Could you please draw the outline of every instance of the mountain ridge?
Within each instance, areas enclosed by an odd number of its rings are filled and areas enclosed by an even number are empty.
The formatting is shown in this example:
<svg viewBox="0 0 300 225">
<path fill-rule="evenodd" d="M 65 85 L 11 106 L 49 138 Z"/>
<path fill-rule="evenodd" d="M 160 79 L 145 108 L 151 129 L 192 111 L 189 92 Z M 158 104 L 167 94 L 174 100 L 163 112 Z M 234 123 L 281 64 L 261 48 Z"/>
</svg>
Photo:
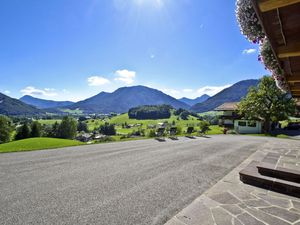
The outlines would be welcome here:
<svg viewBox="0 0 300 225">
<path fill-rule="evenodd" d="M 178 99 L 178 100 L 187 104 L 191 106 L 195 105 L 195 104 L 204 102 L 205 101 L 209 98 L 212 97 L 206 94 L 204 94 L 201 96 L 193 99 L 185 97 Z"/>
<path fill-rule="evenodd" d="M 17 99 L 15 99 L 1 93 L 0 94 L 0 114 L 13 116 L 26 115 L 34 115 L 41 114 L 45 113 L 43 111 L 38 109 L 33 106 L 27 104 Z"/>
<path fill-rule="evenodd" d="M 58 101 L 42 99 L 38 98 L 29 95 L 25 95 L 19 99 L 21 101 L 26 104 L 31 105 L 39 109 L 57 108 L 64 107 L 74 104 L 74 102 L 68 101 Z"/>
<path fill-rule="evenodd" d="M 250 79 L 246 80 L 240 81 L 229 87 L 225 89 L 201 103 L 199 103 L 191 107 L 191 110 L 198 113 L 201 113 L 214 110 L 217 107 L 222 104 L 226 102 L 239 102 L 242 98 L 246 96 L 250 87 L 256 86 L 259 84 L 259 80 L 255 79 Z"/>
<path fill-rule="evenodd" d="M 172 106 L 175 108 L 184 108 L 189 110 L 190 106 L 186 104 L 179 101 L 171 96 L 168 95 L 158 90 L 140 85 L 138 86 L 126 87 L 122 87 L 118 89 L 111 93 L 103 92 L 82 101 L 80 101 L 66 108 L 73 109 L 78 109 L 83 110 L 86 112 L 92 113 L 96 112 L 101 113 L 108 113 L 112 112 L 121 113 L 127 112 L 131 108 L 143 105 L 156 105 L 167 104 Z"/>
</svg>

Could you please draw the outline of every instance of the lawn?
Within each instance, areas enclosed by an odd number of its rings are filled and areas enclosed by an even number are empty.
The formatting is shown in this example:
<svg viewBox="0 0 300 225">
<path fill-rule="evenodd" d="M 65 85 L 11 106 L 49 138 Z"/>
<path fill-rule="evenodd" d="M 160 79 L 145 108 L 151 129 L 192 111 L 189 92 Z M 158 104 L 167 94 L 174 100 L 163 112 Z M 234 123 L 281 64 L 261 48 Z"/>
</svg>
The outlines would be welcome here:
<svg viewBox="0 0 300 225">
<path fill-rule="evenodd" d="M 3 144 L 0 144 L 0 153 L 15 152 L 25 151 L 29 151 L 45 149 L 52 149 L 66 147 L 72 146 L 83 145 L 83 143 L 76 141 L 63 139 L 49 138 L 29 138 L 31 139 L 26 139 Z"/>
<path fill-rule="evenodd" d="M 57 122 L 59 123 L 63 120 L 53 120 L 55 119 L 49 120 L 44 120 L 40 119 L 42 120 L 38 120 L 39 123 L 43 125 L 52 125 L 56 123 Z"/>
<path fill-rule="evenodd" d="M 101 119 L 95 120 L 97 119 L 89 120 L 88 123 L 89 130 L 94 130 L 94 129 L 99 127 L 106 122 L 108 122 L 116 125 L 117 132 L 122 134 L 131 132 L 138 129 L 138 127 L 127 129 L 122 128 L 122 124 L 126 123 L 125 122 L 129 125 L 129 124 L 133 125 L 137 124 L 141 124 L 140 128 L 145 129 L 147 129 L 148 125 L 156 125 L 160 123 L 167 121 L 170 125 L 173 121 L 176 123 L 176 126 L 181 126 L 184 132 L 188 126 L 188 125 L 192 125 L 196 126 L 200 121 L 196 120 L 198 119 L 190 115 L 188 120 L 185 120 L 177 119 L 178 117 L 174 115 L 173 115 L 168 119 L 147 120 L 145 120 L 129 119 L 127 112 L 126 114 L 122 114 L 118 116 L 112 117 L 111 119 L 99 120 Z"/>
</svg>

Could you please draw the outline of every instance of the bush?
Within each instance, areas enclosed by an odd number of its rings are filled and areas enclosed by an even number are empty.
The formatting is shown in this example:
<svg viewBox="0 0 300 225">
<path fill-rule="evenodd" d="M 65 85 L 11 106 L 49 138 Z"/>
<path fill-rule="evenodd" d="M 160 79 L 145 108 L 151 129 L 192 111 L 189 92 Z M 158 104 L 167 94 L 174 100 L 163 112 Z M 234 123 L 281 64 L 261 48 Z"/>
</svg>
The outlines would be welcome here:
<svg viewBox="0 0 300 225">
<path fill-rule="evenodd" d="M 12 122 L 8 117 L 1 115 L 0 116 L 0 144 L 3 143 L 9 142 L 11 137 L 11 134 L 13 130 Z"/>
<path fill-rule="evenodd" d="M 116 130 L 114 125 L 113 124 L 105 123 L 105 124 L 100 126 L 100 128 L 99 132 L 104 135 L 108 135 L 113 136 L 111 135 L 116 135 Z"/>
<path fill-rule="evenodd" d="M 210 124 L 206 121 L 202 121 L 199 123 L 200 131 L 198 132 L 205 134 L 209 131 L 209 128 Z"/>
<path fill-rule="evenodd" d="M 154 129 L 150 129 L 152 130 L 149 130 L 148 137 L 153 138 L 151 137 L 156 137 L 156 131 Z"/>
<path fill-rule="evenodd" d="M 187 128 L 187 134 L 192 134 L 194 131 L 194 127 L 190 126 Z"/>
<path fill-rule="evenodd" d="M 109 136 L 104 136 L 106 137 L 103 137 L 96 142 L 99 143 L 112 142 L 116 140 L 114 138 Z"/>
<path fill-rule="evenodd" d="M 237 131 L 233 130 L 229 130 L 228 132 L 227 130 L 227 134 L 231 134 L 235 135 L 238 134 Z"/>
</svg>

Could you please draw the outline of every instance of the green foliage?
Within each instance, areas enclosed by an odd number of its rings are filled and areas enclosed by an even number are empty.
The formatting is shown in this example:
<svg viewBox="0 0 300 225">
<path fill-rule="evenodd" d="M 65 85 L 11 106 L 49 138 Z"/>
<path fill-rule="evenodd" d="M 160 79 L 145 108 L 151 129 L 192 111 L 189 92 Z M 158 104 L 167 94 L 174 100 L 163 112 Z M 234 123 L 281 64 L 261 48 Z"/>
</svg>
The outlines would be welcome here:
<svg viewBox="0 0 300 225">
<path fill-rule="evenodd" d="M 205 121 L 200 121 L 199 125 L 200 129 L 200 131 L 199 132 L 203 134 L 206 134 L 209 130 L 209 126 L 210 126 L 209 122 Z"/>
<path fill-rule="evenodd" d="M 180 118 L 183 120 L 188 120 L 188 118 L 190 114 L 188 111 L 185 111 L 180 114 Z"/>
<path fill-rule="evenodd" d="M 0 116 L 0 144 L 3 143 L 9 142 L 11 137 L 11 134 L 13 130 L 12 122 L 8 117 L 1 115 Z"/>
<path fill-rule="evenodd" d="M 178 108 L 180 109 L 175 110 L 174 115 L 179 116 L 182 112 L 186 111 L 186 110 L 182 108 Z"/>
<path fill-rule="evenodd" d="M 16 132 L 15 140 L 17 140 L 26 139 L 31 137 L 31 132 L 27 122 L 25 122 L 22 126 L 17 129 L 17 134 Z"/>
<path fill-rule="evenodd" d="M 112 142 L 116 140 L 114 138 L 109 136 L 104 136 L 106 137 L 103 137 L 96 142 L 97 143 L 99 143 Z"/>
<path fill-rule="evenodd" d="M 296 108 L 294 100 L 289 97 L 288 94 L 284 93 L 276 87 L 275 81 L 270 77 L 264 76 L 260 81 L 258 88 L 251 88 L 247 96 L 240 102 L 239 107 L 239 113 L 245 116 L 246 119 L 254 120 L 259 119 L 263 120 L 265 124 L 265 131 L 268 132 L 271 122 L 276 122 L 288 119 L 289 116 L 295 113 Z"/>
<path fill-rule="evenodd" d="M 40 123 L 36 121 L 34 121 L 31 125 L 31 132 L 30 137 L 41 137 L 42 135 L 42 127 Z"/>
<path fill-rule="evenodd" d="M 80 120 L 77 126 L 77 131 L 80 132 L 88 132 L 88 127 L 86 123 L 81 121 Z"/>
<path fill-rule="evenodd" d="M 156 131 L 153 129 L 149 130 L 149 131 L 147 136 L 151 138 L 156 137 Z"/>
<path fill-rule="evenodd" d="M 170 110 L 173 109 L 171 106 L 167 105 L 156 105 L 152 106 L 148 105 L 149 106 L 142 106 L 130 109 L 128 113 L 129 118 L 132 119 L 141 119 L 139 120 L 146 119 L 165 119 L 170 118 L 171 114 Z"/>
<path fill-rule="evenodd" d="M 31 138 L 27 139 L 10 142 L 10 143 L 1 144 L 0 147 L 0 153 L 11 152 L 28 151 L 46 149 L 62 148 L 63 147 L 73 146 L 82 145 L 82 143 L 77 141 L 61 139 L 51 138 Z"/>
<path fill-rule="evenodd" d="M 100 126 L 100 130 L 98 131 L 102 134 L 107 135 L 113 136 L 111 135 L 116 135 L 116 130 L 114 125 L 113 124 L 105 123 L 105 124 Z"/>
<path fill-rule="evenodd" d="M 187 129 L 187 134 L 192 134 L 194 131 L 194 127 L 193 126 L 189 126 Z"/>
<path fill-rule="evenodd" d="M 77 122 L 74 118 L 67 116 L 65 117 L 64 117 L 60 125 L 58 126 L 57 137 L 67 139 L 74 139 L 76 137 L 77 131 Z"/>
<path fill-rule="evenodd" d="M 176 133 L 177 135 L 181 135 L 182 133 L 182 127 L 177 125 L 176 129 Z"/>
</svg>

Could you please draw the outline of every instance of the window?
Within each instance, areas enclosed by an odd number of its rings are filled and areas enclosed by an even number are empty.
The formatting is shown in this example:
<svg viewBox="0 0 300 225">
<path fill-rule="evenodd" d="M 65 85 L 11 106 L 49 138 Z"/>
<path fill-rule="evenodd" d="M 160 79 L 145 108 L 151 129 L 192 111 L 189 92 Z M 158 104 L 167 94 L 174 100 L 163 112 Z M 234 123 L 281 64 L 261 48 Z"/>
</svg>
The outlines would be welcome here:
<svg viewBox="0 0 300 225">
<path fill-rule="evenodd" d="M 258 124 L 254 121 L 249 121 L 248 124 L 249 127 L 256 127 L 257 125 Z"/>
<path fill-rule="evenodd" d="M 238 127 L 239 126 L 243 127 L 246 126 L 246 122 L 244 121 L 239 121 L 238 123 Z"/>
</svg>

